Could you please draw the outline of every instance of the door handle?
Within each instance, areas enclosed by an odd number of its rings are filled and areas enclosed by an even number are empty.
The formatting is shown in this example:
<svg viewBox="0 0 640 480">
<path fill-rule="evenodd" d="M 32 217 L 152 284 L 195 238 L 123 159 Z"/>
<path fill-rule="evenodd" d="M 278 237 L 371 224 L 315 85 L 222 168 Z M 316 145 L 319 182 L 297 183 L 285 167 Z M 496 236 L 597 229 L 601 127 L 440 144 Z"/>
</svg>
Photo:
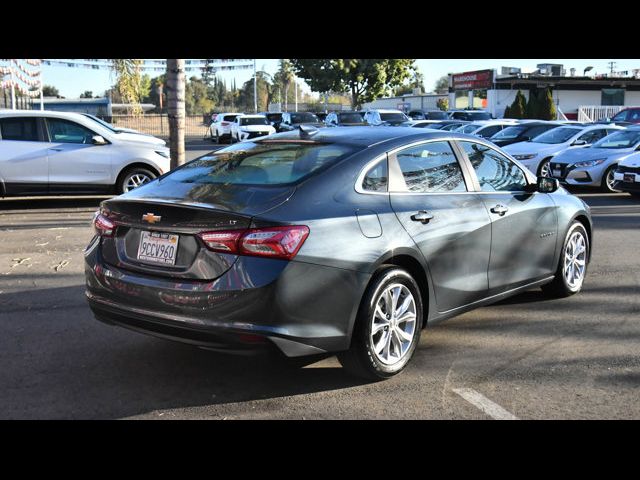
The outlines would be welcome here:
<svg viewBox="0 0 640 480">
<path fill-rule="evenodd" d="M 507 209 L 509 208 L 499 204 L 491 208 L 491 212 L 499 215 L 502 216 L 509 210 Z"/>
<path fill-rule="evenodd" d="M 411 220 L 416 221 L 418 221 L 424 224 L 428 223 L 430 220 L 434 218 L 434 215 L 429 213 L 429 212 L 423 210 L 418 212 L 418 213 L 411 216 Z"/>
</svg>

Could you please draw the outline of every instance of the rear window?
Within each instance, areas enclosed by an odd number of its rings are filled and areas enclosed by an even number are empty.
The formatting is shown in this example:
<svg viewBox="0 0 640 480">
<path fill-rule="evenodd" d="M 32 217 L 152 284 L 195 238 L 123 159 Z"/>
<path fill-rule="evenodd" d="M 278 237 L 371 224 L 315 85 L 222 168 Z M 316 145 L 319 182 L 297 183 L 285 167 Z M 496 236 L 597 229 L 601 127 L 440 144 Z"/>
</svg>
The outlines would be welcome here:
<svg viewBox="0 0 640 480">
<path fill-rule="evenodd" d="M 269 121 L 274 122 L 278 122 L 282 120 L 282 114 L 280 113 L 275 113 L 273 114 L 267 114 L 266 116 Z"/>
<path fill-rule="evenodd" d="M 380 117 L 382 121 L 396 122 L 400 122 L 407 121 L 408 117 L 399 111 L 398 113 L 382 113 L 381 112 Z"/>
<path fill-rule="evenodd" d="M 341 123 L 362 123 L 362 118 L 360 114 L 356 113 L 342 113 L 344 114 L 339 114 L 339 119 Z"/>
<path fill-rule="evenodd" d="M 226 115 L 223 117 L 223 121 L 233 122 L 239 115 L 240 114 L 236 114 L 234 115 Z"/>
<path fill-rule="evenodd" d="M 220 184 L 277 186 L 295 183 L 322 170 L 354 153 L 357 147 L 349 145 L 308 142 L 283 142 L 244 142 L 220 150 L 211 155 L 190 162 L 166 176 L 165 180 L 185 183 L 208 184 Z"/>
<path fill-rule="evenodd" d="M 318 123 L 319 120 L 315 114 L 305 112 L 303 113 L 291 113 L 291 122 L 295 124 L 302 123 Z"/>
<path fill-rule="evenodd" d="M 35 118 L 5 118 L 0 120 L 0 135 L 3 140 L 34 141 L 38 141 L 37 124 Z"/>
<path fill-rule="evenodd" d="M 253 125 L 269 125 L 269 123 L 265 117 L 260 118 L 258 117 L 249 117 L 247 118 L 241 118 L 240 121 L 240 125 L 246 126 Z"/>
</svg>

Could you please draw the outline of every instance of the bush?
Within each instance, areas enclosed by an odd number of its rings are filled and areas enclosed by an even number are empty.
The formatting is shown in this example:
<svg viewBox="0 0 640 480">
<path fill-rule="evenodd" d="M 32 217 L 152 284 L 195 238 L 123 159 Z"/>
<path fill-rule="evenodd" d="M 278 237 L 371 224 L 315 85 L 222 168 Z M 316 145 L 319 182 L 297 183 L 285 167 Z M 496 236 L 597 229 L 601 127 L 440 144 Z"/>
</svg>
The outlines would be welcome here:
<svg viewBox="0 0 640 480">
<path fill-rule="evenodd" d="M 519 89 L 514 100 L 514 101 L 510 107 L 509 112 L 510 118 L 520 119 L 525 118 L 526 108 L 526 100 L 524 96 Z"/>
<path fill-rule="evenodd" d="M 557 111 L 556 106 L 554 102 L 552 93 L 551 89 L 547 87 L 545 90 L 544 98 L 540 105 L 539 114 L 539 118 L 543 120 L 555 120 L 557 117 Z"/>
</svg>

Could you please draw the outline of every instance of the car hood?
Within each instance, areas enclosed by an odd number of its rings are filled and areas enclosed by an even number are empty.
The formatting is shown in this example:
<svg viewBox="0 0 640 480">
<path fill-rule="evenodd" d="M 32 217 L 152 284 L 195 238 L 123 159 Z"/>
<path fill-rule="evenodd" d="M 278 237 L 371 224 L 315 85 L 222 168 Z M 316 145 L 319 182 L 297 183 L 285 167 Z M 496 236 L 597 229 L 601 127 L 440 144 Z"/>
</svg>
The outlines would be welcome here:
<svg viewBox="0 0 640 480">
<path fill-rule="evenodd" d="M 519 154 L 548 154 L 557 152 L 567 148 L 568 144 L 567 143 L 557 144 L 548 144 L 533 142 L 519 142 L 504 147 L 504 151 L 512 155 Z"/>
<path fill-rule="evenodd" d="M 640 167 L 640 153 L 635 153 L 628 156 L 622 160 L 619 164 L 628 167 Z"/>
<path fill-rule="evenodd" d="M 122 132 L 114 135 L 113 138 L 118 140 L 122 142 L 142 145 L 151 146 L 165 146 L 166 142 L 163 140 L 156 137 L 144 134 L 127 132 Z"/>
<path fill-rule="evenodd" d="M 248 125 L 246 126 L 240 126 L 239 128 L 244 131 L 251 132 L 271 131 L 275 129 L 270 125 Z"/>
<path fill-rule="evenodd" d="M 609 158 L 622 156 L 626 156 L 629 154 L 634 152 L 634 148 L 616 149 L 590 148 L 581 148 L 577 149 L 571 149 L 560 153 L 555 157 L 554 162 L 559 163 L 564 163 L 569 164 L 577 162 L 603 158 Z"/>
</svg>

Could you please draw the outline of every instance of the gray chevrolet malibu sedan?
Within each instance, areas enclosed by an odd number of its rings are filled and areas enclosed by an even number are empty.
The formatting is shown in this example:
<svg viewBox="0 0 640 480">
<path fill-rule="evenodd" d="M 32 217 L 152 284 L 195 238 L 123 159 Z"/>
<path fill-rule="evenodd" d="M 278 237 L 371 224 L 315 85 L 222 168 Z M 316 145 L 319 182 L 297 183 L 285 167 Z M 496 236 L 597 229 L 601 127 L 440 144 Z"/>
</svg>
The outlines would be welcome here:
<svg viewBox="0 0 640 480">
<path fill-rule="evenodd" d="M 319 130 L 307 128 L 234 145 L 188 163 L 139 188 L 102 203 L 94 221 L 96 235 L 86 250 L 86 295 L 97 320 L 134 330 L 211 349 L 240 353 L 276 349 L 289 358 L 336 352 L 342 365 L 355 374 L 374 379 L 387 378 L 401 372 L 414 354 L 422 329 L 447 318 L 538 286 L 551 296 L 568 296 L 581 290 L 591 252 L 592 224 L 589 209 L 581 200 L 565 192 L 554 178 L 538 178 L 490 142 L 467 135 L 399 127 L 341 127 Z"/>
</svg>

